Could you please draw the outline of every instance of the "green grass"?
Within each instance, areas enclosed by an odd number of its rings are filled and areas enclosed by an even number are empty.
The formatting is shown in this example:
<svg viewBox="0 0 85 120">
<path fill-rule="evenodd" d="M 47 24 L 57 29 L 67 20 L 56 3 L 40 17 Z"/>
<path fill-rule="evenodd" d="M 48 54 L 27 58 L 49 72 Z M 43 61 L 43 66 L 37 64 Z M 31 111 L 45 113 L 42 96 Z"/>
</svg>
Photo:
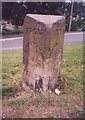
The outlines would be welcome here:
<svg viewBox="0 0 85 120">
<path fill-rule="evenodd" d="M 69 91 L 70 92 L 76 91 L 73 93 L 77 92 L 77 93 L 79 92 L 80 94 L 80 90 L 82 93 L 83 78 L 83 45 L 81 44 L 75 45 L 75 44 L 73 45 L 65 45 L 64 48 L 64 53 L 63 58 L 65 62 L 63 62 L 62 67 L 62 73 L 65 80 L 68 85 L 69 89 L 68 87 L 68 91 L 66 91 L 67 92 Z"/>
<path fill-rule="evenodd" d="M 16 117 L 51 117 L 49 118 L 59 117 L 63 118 L 64 117 L 82 117 L 83 115 L 83 63 L 84 65 L 83 56 L 83 45 L 81 44 L 71 44 L 67 45 L 64 45 L 63 59 L 62 68 L 62 74 L 63 80 L 65 84 L 65 87 L 61 95 L 60 96 L 56 96 L 54 93 L 50 94 L 30 94 L 23 91 L 21 84 L 23 69 L 22 59 L 23 57 L 22 55 L 23 51 L 21 50 L 15 50 L 7 51 L 3 51 L 3 64 L 2 68 L 3 72 L 2 74 L 3 80 L 2 79 L 3 90 L 2 88 L 3 96 L 3 106 L 4 106 L 8 108 L 8 110 L 12 109 L 12 111 L 8 113 L 5 112 L 5 108 L 3 107 L 3 116 L 7 117 L 11 116 L 11 117 L 15 116 Z M 27 112 L 28 110 L 28 114 Z"/>
<path fill-rule="evenodd" d="M 18 92 L 21 88 L 20 89 L 21 85 L 22 73 L 23 66 L 22 65 L 22 50 L 18 51 L 20 52 L 18 53 L 17 49 L 16 51 L 6 51 L 2 53 L 2 60 L 3 58 L 2 66 L 3 64 L 2 69 L 2 74 L 3 82 L 2 80 L 3 89 L 2 87 L 3 95 L 5 95 L 5 94 L 9 96 L 10 95 L 9 91 L 10 91 L 12 96 L 12 92 L 14 95 L 14 91 Z"/>
</svg>

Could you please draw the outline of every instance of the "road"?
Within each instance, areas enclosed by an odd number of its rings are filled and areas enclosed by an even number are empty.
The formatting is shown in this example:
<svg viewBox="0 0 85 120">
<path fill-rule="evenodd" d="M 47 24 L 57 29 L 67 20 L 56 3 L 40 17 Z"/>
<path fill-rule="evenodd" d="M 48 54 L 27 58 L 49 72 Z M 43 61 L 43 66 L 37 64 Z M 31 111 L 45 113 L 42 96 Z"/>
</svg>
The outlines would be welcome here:
<svg viewBox="0 0 85 120">
<path fill-rule="evenodd" d="M 6 50 L 10 49 L 8 50 L 15 49 L 19 49 L 23 47 L 23 39 L 22 35 L 20 36 L 16 36 L 16 39 L 15 37 L 14 39 L 15 36 L 10 36 L 13 37 L 13 38 L 9 38 L 9 35 L 8 38 L 5 38 L 5 37 L 2 39 L 0 39 L 0 50 Z M 65 33 L 64 42 L 64 44 L 71 44 L 80 43 L 84 41 L 85 43 L 85 33 L 81 32 L 76 32 L 72 33 Z"/>
</svg>

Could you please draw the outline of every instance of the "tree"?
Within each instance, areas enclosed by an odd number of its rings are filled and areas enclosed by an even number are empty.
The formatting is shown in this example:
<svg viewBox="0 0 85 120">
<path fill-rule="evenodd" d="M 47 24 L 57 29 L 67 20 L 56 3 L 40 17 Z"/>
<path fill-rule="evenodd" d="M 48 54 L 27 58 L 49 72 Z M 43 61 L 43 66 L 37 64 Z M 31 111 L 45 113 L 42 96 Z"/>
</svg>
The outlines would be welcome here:
<svg viewBox="0 0 85 120">
<path fill-rule="evenodd" d="M 74 22 L 73 19 L 71 19 L 72 23 L 74 25 L 72 25 L 71 25 L 71 21 L 70 23 L 70 25 L 69 24 L 70 18 L 70 12 L 71 12 L 71 16 L 73 16 L 73 18 L 77 19 L 77 17 L 78 15 L 80 19 L 82 22 L 81 18 L 83 17 L 83 18 L 85 17 L 84 10 L 85 12 L 85 7 L 83 6 L 85 6 L 84 2 L 74 2 L 74 6 L 75 6 L 73 10 L 70 8 L 72 8 L 71 5 L 71 3 L 67 2 L 24 2 L 26 3 L 20 2 L 21 3 L 13 2 L 3 2 L 2 5 L 2 19 L 7 20 L 12 20 L 12 23 L 16 25 L 16 26 L 21 25 L 23 25 L 24 17 L 25 19 L 26 14 L 30 13 L 39 14 L 43 14 L 50 15 L 48 14 L 55 15 L 64 15 L 66 18 L 66 31 L 68 31 L 70 29 L 72 30 L 73 29 L 72 27 L 75 26 L 73 23 Z M 75 23 L 78 21 L 76 19 Z M 73 26 L 70 28 L 69 26 L 71 26 Z M 72 10 L 72 12 L 70 11 Z M 80 25 L 79 27 L 81 27 Z"/>
</svg>

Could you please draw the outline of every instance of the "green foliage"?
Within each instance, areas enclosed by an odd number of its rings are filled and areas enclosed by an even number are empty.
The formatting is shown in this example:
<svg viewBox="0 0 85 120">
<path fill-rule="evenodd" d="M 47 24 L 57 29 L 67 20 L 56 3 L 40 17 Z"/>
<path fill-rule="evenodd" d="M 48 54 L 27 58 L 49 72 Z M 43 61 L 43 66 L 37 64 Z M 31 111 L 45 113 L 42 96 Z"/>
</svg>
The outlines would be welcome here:
<svg viewBox="0 0 85 120">
<path fill-rule="evenodd" d="M 84 20 L 78 19 L 77 20 L 73 20 L 72 23 L 71 30 L 74 31 L 84 31 L 85 27 L 83 21 Z"/>
<path fill-rule="evenodd" d="M 14 34 L 18 34 L 22 33 L 22 31 L 18 29 L 16 29 L 11 31 L 7 31 L 3 30 L 2 33 L 2 35 L 7 35 L 10 34 L 8 35 Z"/>
<path fill-rule="evenodd" d="M 66 31 L 68 31 L 69 23 L 70 14 L 71 10 L 71 3 L 61 2 L 41 2 L 43 3 L 39 2 L 28 2 L 24 3 L 22 2 L 18 3 L 18 2 L 11 3 L 3 2 L 3 19 L 6 20 L 10 20 L 10 17 L 12 22 L 12 23 L 17 26 L 22 25 L 23 25 L 24 19 L 26 15 L 28 12 L 29 10 L 29 13 L 37 14 L 56 15 L 62 15 L 66 17 Z M 84 13 L 85 9 L 84 2 L 74 2 L 73 13 L 73 17 L 77 18 L 78 15 L 80 18 L 80 23 L 82 22 L 82 18 L 81 20 L 82 16 L 83 18 L 85 17 Z M 75 31 L 73 30 L 79 31 L 79 30 L 82 27 L 80 26 L 79 25 L 78 20 L 74 22 L 72 26 L 72 30 Z M 80 30 L 81 32 L 82 30 L 82 29 Z M 78 29 L 76 28 L 80 28 Z M 82 24 L 83 26 L 83 23 Z"/>
</svg>

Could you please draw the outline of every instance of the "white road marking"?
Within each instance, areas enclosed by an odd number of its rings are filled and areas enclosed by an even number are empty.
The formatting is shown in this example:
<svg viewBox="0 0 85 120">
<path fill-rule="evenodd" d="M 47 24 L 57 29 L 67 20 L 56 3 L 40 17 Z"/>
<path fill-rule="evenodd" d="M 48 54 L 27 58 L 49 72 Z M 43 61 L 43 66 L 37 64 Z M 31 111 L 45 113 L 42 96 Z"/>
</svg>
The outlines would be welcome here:
<svg viewBox="0 0 85 120">
<path fill-rule="evenodd" d="M 10 38 L 0 39 L 0 41 L 5 41 L 16 40 L 23 39 L 23 37 L 18 37 L 14 38 Z"/>
<path fill-rule="evenodd" d="M 22 47 L 14 47 L 12 48 L 8 48 L 0 49 L 1 50 L 11 50 L 22 49 Z"/>
<path fill-rule="evenodd" d="M 7 41 L 16 40 L 23 39 L 23 37 L 17 37 L 15 38 L 10 38 L 0 39 L 0 43 L 2 41 Z M 77 34 L 83 34 L 85 32 L 76 32 L 72 33 L 65 33 L 65 36 L 74 34 L 77 35 L 75 34 L 79 35 Z"/>
<path fill-rule="evenodd" d="M 65 33 L 65 35 L 68 35 L 77 34 L 75 35 L 79 34 L 83 34 L 85 32 L 71 32 L 73 33 L 69 32 L 71 33 Z"/>
</svg>

